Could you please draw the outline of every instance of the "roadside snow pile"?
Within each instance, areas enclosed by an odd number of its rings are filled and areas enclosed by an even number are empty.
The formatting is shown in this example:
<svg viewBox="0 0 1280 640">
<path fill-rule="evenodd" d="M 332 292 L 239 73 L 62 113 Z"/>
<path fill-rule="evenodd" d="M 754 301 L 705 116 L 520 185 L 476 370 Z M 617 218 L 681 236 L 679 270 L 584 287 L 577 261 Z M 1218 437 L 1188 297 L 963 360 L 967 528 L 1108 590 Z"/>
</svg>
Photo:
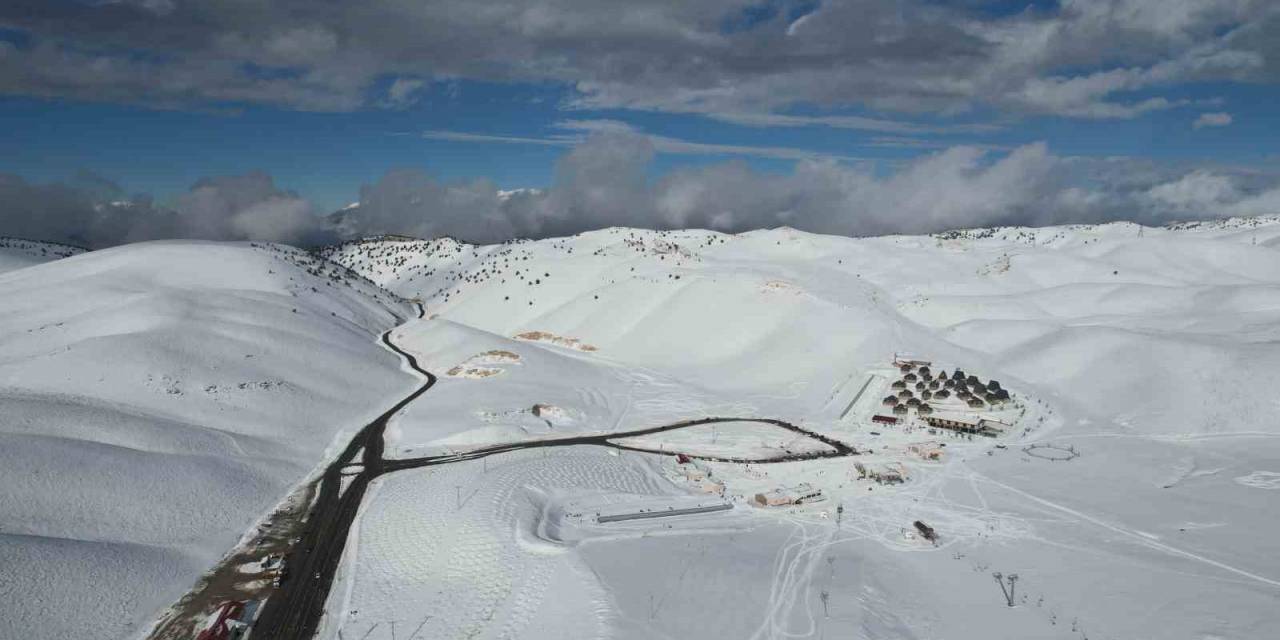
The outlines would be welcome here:
<svg viewBox="0 0 1280 640">
<path fill-rule="evenodd" d="M 0 274 L 0 477 L 0 593 L 7 594 L 5 615 L 0 616 L 0 638 L 51 639 L 89 636 L 119 638 L 137 634 L 160 609 L 171 604 L 336 446 L 416 382 L 400 371 L 399 359 L 376 344 L 377 335 L 413 310 L 346 271 L 292 248 L 269 245 L 165 242 L 122 246 Z"/>
<path fill-rule="evenodd" d="M 78 247 L 56 243 L 35 241 L 6 237 L 0 237 L 0 273 L 84 253 L 85 249 Z"/>
</svg>

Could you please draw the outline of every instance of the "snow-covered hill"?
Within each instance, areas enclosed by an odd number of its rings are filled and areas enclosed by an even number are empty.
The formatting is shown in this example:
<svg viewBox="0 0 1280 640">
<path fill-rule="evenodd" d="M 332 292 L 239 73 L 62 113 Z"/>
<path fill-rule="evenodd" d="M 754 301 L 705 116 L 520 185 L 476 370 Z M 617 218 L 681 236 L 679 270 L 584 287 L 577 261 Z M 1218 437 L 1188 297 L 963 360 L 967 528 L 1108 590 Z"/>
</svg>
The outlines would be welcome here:
<svg viewBox="0 0 1280 640">
<path fill-rule="evenodd" d="M 600 347 L 600 356 L 665 372 L 686 381 L 717 389 L 786 389 L 796 394 L 794 411 L 810 406 L 850 371 L 908 349 L 955 361 L 977 361 L 985 368 L 1133 420 L 1136 428 L 1163 433 L 1172 416 L 1189 432 L 1230 432 L 1266 428 L 1280 355 L 1268 342 L 1275 335 L 1280 291 L 1280 220 L 1240 219 L 1162 229 L 1127 224 L 963 231 L 927 237 L 837 238 L 779 229 L 732 236 L 700 231 L 662 232 L 614 228 L 567 238 L 476 247 L 451 240 L 370 239 L 329 248 L 324 255 L 407 297 L 420 297 L 434 315 L 507 338 L 529 331 L 545 331 Z"/>
<path fill-rule="evenodd" d="M 0 275 L 0 459 L 0 595 L 6 602 L 0 633 L 5 639 L 120 638 L 136 634 L 184 591 L 336 447 L 415 382 L 400 371 L 398 359 L 376 345 L 376 334 L 399 323 L 410 307 L 347 271 L 287 246 L 160 241 L 124 246 L 31 266 Z"/>
<path fill-rule="evenodd" d="M 728 235 L 704 231 L 602 230 L 568 238 L 475 247 L 449 239 L 372 238 L 327 249 L 323 254 L 399 294 L 423 299 L 430 318 L 396 331 L 427 367 L 447 375 L 388 432 L 390 452 L 408 457 L 499 441 L 643 428 L 706 415 L 782 418 L 850 443 L 867 469 L 905 474 L 907 483 L 883 486 L 854 475 L 847 461 L 784 463 L 743 470 L 742 465 L 707 463 L 735 508 L 729 515 L 633 527 L 584 523 L 583 510 L 663 507 L 663 495 L 699 492 L 707 486 L 654 457 L 615 457 L 583 448 L 545 459 L 530 452 L 380 478 L 330 604 L 333 611 L 359 611 L 328 621 L 324 636 L 389 637 L 388 620 L 419 624 L 431 635 L 509 633 L 522 637 L 684 637 L 693 627 L 726 638 L 834 637 L 852 628 L 856 637 L 1259 638 L 1276 622 L 1273 606 L 1280 580 L 1280 542 L 1265 533 L 1280 523 L 1270 505 L 1280 477 L 1280 430 L 1273 419 L 1280 363 L 1280 220 L 1239 219 L 1154 229 L 1128 224 L 974 230 L 919 237 L 841 238 L 783 229 Z M 928 432 L 915 416 L 897 427 L 870 422 L 896 371 L 889 363 L 904 353 L 1002 381 L 1016 396 L 1013 425 L 996 441 Z M 815 505 L 773 511 L 745 506 L 754 493 L 803 486 L 823 492 Z M 659 438 L 654 447 L 734 447 L 734 439 L 712 433 Z M 992 573 L 1020 574 L 1016 606 L 1009 609 Z M 919 518 L 947 533 L 936 549 L 911 535 Z M 752 435 L 752 447 L 796 446 Z M 940 441 L 941 462 L 920 458 Z M 427 503 L 427 520 L 404 520 Z"/>
<path fill-rule="evenodd" d="M 36 264 L 80 254 L 84 252 L 82 248 L 56 243 L 45 242 L 6 237 L 0 237 L 0 273 Z"/>
<path fill-rule="evenodd" d="M 131 245 L 16 269 L 0 278 L 0 511 L 0 594 L 16 605 L 0 621 L 0 638 L 125 637 L 141 630 L 356 429 L 417 384 L 373 338 L 385 329 L 440 380 L 387 424 L 386 457 L 415 458 L 501 442 L 640 429 L 706 416 L 779 419 L 852 446 L 859 456 L 758 464 L 716 461 L 681 463 L 669 455 L 581 446 L 534 449 L 385 474 L 371 483 L 332 590 L 320 637 L 723 638 L 863 637 L 868 638 L 1254 638 L 1274 628 L 1280 568 L 1274 497 L 1280 486 L 1280 431 L 1273 419 L 1280 364 L 1280 220 L 1259 218 L 1145 228 L 1130 224 L 972 230 L 933 235 L 850 239 L 781 229 L 740 234 L 608 229 L 562 238 L 477 247 L 450 239 L 368 238 L 309 253 L 281 246 L 182 242 Z M 1001 425 L 993 440 L 929 426 L 918 409 L 895 424 L 871 420 L 904 376 L 899 359 L 929 360 L 935 372 L 961 370 L 1012 391 L 1012 402 L 932 400 L 939 413 Z M 688 448 L 721 456 L 824 449 L 790 432 L 741 421 L 629 439 L 627 444 L 663 453 Z M 598 515 L 658 511 L 710 502 L 731 507 L 703 515 L 606 523 Z M 1021 575 L 1011 608 L 992 573 Z M 917 519 L 937 527 L 937 547 L 919 537 Z M 428 317 L 415 321 L 401 298 L 422 300 Z M 814 496 L 797 505 L 757 506 L 787 495 Z"/>
</svg>

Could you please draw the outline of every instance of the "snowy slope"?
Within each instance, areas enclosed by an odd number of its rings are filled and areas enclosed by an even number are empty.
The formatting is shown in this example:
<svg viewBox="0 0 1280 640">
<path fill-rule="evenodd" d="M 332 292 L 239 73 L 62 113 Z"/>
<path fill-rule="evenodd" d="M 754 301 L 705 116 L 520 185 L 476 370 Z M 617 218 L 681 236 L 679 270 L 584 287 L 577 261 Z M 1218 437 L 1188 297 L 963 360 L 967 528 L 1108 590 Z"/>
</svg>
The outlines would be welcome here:
<svg viewBox="0 0 1280 640">
<path fill-rule="evenodd" d="M 857 477 L 846 458 L 760 466 L 707 463 L 736 507 L 728 514 L 632 525 L 588 524 L 574 514 L 591 504 L 650 505 L 655 498 L 706 491 L 663 455 L 609 455 L 597 449 L 552 450 L 560 459 L 531 452 L 395 474 L 378 480 L 332 596 L 324 637 L 392 638 L 391 620 L 433 636 L 686 638 L 690 633 L 725 638 L 857 637 L 874 638 L 1255 638 L 1279 623 L 1280 543 L 1266 533 L 1280 523 L 1272 504 L 1280 484 L 1280 431 L 1273 419 L 1280 374 L 1280 220 L 1259 217 L 1146 229 L 1133 224 L 972 230 L 921 237 L 839 238 L 782 229 L 730 236 L 712 232 L 609 229 L 561 239 L 477 247 L 445 239 L 374 238 L 330 248 L 325 254 L 403 296 L 422 298 L 429 316 L 395 332 L 442 381 L 388 430 L 389 452 L 411 457 L 493 442 L 634 429 L 704 416 L 781 417 L 858 447 L 865 467 L 903 470 L 906 483 L 882 486 Z M 901 352 L 999 380 L 1016 394 L 1014 426 L 995 441 L 928 432 L 916 421 L 892 428 L 871 423 Z M 756 492 L 802 484 L 821 488 L 824 499 L 810 506 L 771 510 L 747 506 Z M 736 440 L 711 433 L 650 437 L 668 452 L 699 437 L 719 452 Z M 1007 607 L 992 572 L 1021 574 L 1014 608 Z M 918 518 L 944 532 L 937 548 L 912 535 Z M 910 447 L 941 440 L 941 461 L 922 460 Z M 746 438 L 752 450 L 775 445 Z"/>
<path fill-rule="evenodd" d="M 0 237 L 0 273 L 36 264 L 80 254 L 86 250 L 80 248 L 62 244 L 28 240 L 6 237 Z"/>
<path fill-rule="evenodd" d="M 410 308 L 367 282 L 296 249 L 269 245 L 160 242 L 122 246 L 0 274 L 0 279 L 0 441 L 0 594 L 7 603 L 0 624 L 2 638 L 128 637 L 141 631 L 161 608 L 169 605 L 298 483 L 320 465 L 327 453 L 414 383 L 400 372 L 397 359 L 376 345 L 377 333 L 400 322 Z"/>
<path fill-rule="evenodd" d="M 835 238 L 779 229 L 732 236 L 696 231 L 669 232 L 611 229 L 570 238 L 477 247 L 452 241 L 371 240 L 332 247 L 326 255 L 402 295 L 422 298 L 433 315 L 507 339 L 534 330 L 574 338 L 599 348 L 596 359 L 653 369 L 711 389 L 765 391 L 794 398 L 793 410 L 810 406 L 851 373 L 900 351 L 917 351 L 944 360 L 974 362 L 1027 383 L 1046 384 L 1046 392 L 1085 398 L 1110 412 L 1141 414 L 1137 426 L 1158 432 L 1169 415 L 1178 415 L 1189 432 L 1252 430 L 1269 409 L 1280 353 L 1271 344 L 1280 303 L 1280 221 L 1264 219 L 1236 219 L 1173 229 L 1140 228 L 1131 224 L 954 232 L 931 237 Z M 1238 408 L 1226 417 L 1215 409 L 1221 401 Z"/>
</svg>

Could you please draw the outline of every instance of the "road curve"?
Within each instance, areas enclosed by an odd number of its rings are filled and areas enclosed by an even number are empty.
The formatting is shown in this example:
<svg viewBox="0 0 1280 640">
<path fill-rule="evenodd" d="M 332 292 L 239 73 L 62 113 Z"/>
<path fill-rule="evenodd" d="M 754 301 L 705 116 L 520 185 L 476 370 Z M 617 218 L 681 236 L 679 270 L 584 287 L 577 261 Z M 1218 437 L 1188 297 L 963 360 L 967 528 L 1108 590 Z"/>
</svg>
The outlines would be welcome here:
<svg viewBox="0 0 1280 640">
<path fill-rule="evenodd" d="M 676 455 L 677 451 L 656 451 L 612 442 L 618 439 L 646 435 L 713 423 L 752 422 L 769 424 L 813 438 L 831 447 L 831 452 L 788 455 L 761 459 L 725 458 L 685 454 L 692 458 L 730 462 L 769 463 L 855 455 L 860 452 L 840 441 L 777 419 L 725 417 L 706 417 L 636 430 L 499 444 L 453 454 L 407 459 L 384 459 L 384 432 L 389 420 L 433 386 L 437 380 L 434 375 L 420 367 L 415 357 L 393 343 L 390 329 L 380 337 L 387 347 L 402 357 L 411 368 L 425 378 L 425 383 L 359 431 L 341 454 L 325 470 L 316 501 L 308 516 L 304 533 L 285 558 L 290 577 L 266 600 L 252 630 L 252 637 L 259 640 L 307 640 L 315 636 L 352 525 L 370 481 L 385 473 L 476 459 L 515 450 L 561 446 L 592 445 L 664 455 Z M 419 320 L 425 315 L 419 302 Z"/>
</svg>

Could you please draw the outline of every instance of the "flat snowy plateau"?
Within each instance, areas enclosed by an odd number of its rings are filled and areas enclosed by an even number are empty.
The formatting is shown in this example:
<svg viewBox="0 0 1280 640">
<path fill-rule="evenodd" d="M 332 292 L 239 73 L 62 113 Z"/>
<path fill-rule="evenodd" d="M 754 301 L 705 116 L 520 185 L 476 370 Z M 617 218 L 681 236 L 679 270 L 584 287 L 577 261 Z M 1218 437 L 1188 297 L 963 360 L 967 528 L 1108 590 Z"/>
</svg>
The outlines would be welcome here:
<svg viewBox="0 0 1280 640">
<path fill-rule="evenodd" d="M 370 238 L 309 253 L 281 245 L 149 242 L 66 257 L 0 245 L 0 452 L 0 638 L 140 638 L 206 572 L 246 545 L 274 508 L 326 466 L 356 431 L 420 385 L 377 340 L 383 331 L 440 380 L 390 421 L 384 438 L 388 460 L 459 454 L 456 462 L 384 473 L 372 483 L 349 536 L 318 633 L 330 639 L 485 638 L 1250 639 L 1272 637 L 1280 620 L 1280 290 L 1280 220 L 1261 217 L 1146 229 L 1132 224 L 975 230 L 917 237 L 839 238 L 781 229 L 740 234 L 609 229 L 564 238 L 477 247 L 447 239 Z M 495 444 L 636 431 L 707 417 L 736 419 L 582 445 L 529 448 L 473 459 L 466 452 Z M 858 451 L 838 456 L 832 441 Z"/>
</svg>

